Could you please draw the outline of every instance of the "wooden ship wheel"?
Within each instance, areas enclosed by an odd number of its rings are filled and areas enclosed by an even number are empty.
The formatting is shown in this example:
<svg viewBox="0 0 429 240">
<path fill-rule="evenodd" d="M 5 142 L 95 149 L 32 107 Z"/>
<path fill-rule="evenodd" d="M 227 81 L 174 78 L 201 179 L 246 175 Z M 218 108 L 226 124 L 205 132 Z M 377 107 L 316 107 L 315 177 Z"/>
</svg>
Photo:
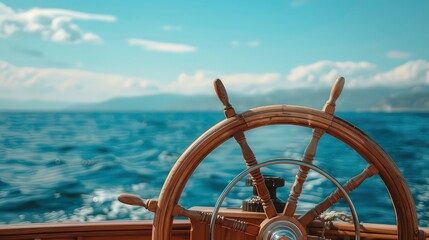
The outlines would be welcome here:
<svg viewBox="0 0 429 240">
<path fill-rule="evenodd" d="M 395 164 L 380 146 L 359 129 L 338 117 L 334 116 L 335 104 L 344 86 L 344 78 L 339 77 L 333 86 L 328 100 L 321 111 L 301 106 L 278 105 L 256 108 L 238 114 L 230 104 L 227 93 L 220 79 L 214 81 L 215 92 L 223 105 L 226 119 L 215 125 L 194 141 L 177 161 L 166 179 L 158 200 L 145 200 L 131 194 L 122 194 L 117 198 L 123 203 L 142 206 L 155 213 L 152 234 L 152 240 L 172 240 L 171 233 L 174 216 L 184 216 L 189 218 L 192 223 L 199 223 L 210 224 L 212 213 L 184 208 L 178 205 L 178 201 L 187 182 L 194 171 L 207 155 L 229 139 L 234 138 L 240 147 L 245 163 L 263 206 L 263 219 L 258 221 L 244 221 L 239 215 L 233 216 L 215 216 L 216 227 L 242 232 L 244 237 L 234 237 L 229 239 L 313 239 L 306 231 L 307 226 L 322 213 L 335 204 L 341 199 L 347 197 L 348 193 L 359 187 L 362 182 L 375 175 L 379 175 L 386 187 L 393 204 L 396 217 L 398 239 L 405 240 L 426 239 L 423 231 L 419 230 L 415 206 L 412 196 L 404 178 Z M 302 157 L 296 177 L 283 211 L 278 212 L 271 199 L 259 167 L 257 160 L 246 139 L 245 132 L 256 128 L 278 124 L 296 125 L 313 129 L 312 137 Z M 299 199 L 310 168 L 314 169 L 312 163 L 316 153 L 318 141 L 324 134 L 328 134 L 348 145 L 366 161 L 368 165 L 362 172 L 348 181 L 310 210 L 299 216 L 295 215 Z M 197 231 L 195 225 L 190 239 L 211 239 L 207 231 Z M 275 229 L 280 230 L 275 234 L 271 233 L 267 234 L 266 229 Z"/>
</svg>

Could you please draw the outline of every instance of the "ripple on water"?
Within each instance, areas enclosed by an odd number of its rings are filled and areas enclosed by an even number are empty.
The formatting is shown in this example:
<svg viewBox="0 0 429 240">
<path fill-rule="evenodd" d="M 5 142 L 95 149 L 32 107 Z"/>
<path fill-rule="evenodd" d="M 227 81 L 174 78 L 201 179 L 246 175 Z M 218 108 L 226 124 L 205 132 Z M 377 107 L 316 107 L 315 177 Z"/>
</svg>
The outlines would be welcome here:
<svg viewBox="0 0 429 240">
<path fill-rule="evenodd" d="M 6 223 L 56 221 L 89 221 L 123 219 L 151 219 L 154 215 L 141 208 L 136 208 L 120 204 L 116 199 L 117 194 L 126 191 L 147 198 L 157 197 L 167 175 L 179 157 L 194 140 L 210 127 L 224 118 L 221 113 L 0 113 L 0 222 Z M 429 158 L 427 134 L 429 114 L 341 113 L 349 121 L 362 129 L 378 142 L 393 158 L 408 182 L 416 203 L 420 225 L 428 227 L 429 185 Z M 241 153 L 234 140 L 228 141 L 208 156 L 197 169 L 185 188 L 180 201 L 184 206 L 213 205 L 221 192 L 231 179 L 245 168 Z M 300 158 L 311 136 L 311 129 L 295 127 L 275 126 L 260 128 L 245 133 L 258 161 L 279 157 Z M 315 163 L 333 175 L 343 183 L 360 172 L 367 164 L 362 158 L 345 145 L 327 135 L 320 140 Z M 393 223 L 395 219 L 387 191 L 379 178 L 366 182 L 351 194 L 361 218 L 366 222 Z M 304 210 L 314 206 L 334 190 L 331 184 L 316 174 L 310 173 L 298 206 Z M 275 167 L 262 170 L 266 174 L 280 175 L 286 178 L 286 187 L 278 190 L 280 196 L 286 200 L 297 169 Z M 233 189 L 225 204 L 229 206 L 240 205 L 241 200 L 251 195 L 251 188 L 240 185 Z M 342 203 L 336 209 L 347 210 L 347 206 Z"/>
</svg>

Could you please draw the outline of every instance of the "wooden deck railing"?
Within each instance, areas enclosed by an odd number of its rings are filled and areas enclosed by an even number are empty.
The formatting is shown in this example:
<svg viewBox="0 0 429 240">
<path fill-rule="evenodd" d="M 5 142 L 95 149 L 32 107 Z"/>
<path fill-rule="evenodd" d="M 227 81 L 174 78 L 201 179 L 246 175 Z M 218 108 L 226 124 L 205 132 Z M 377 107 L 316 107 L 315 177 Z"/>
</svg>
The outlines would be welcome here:
<svg viewBox="0 0 429 240">
<path fill-rule="evenodd" d="M 152 225 L 152 221 L 147 220 L 141 221 L 116 221 L 94 222 L 60 223 L 13 224 L 0 226 L 0 239 L 9 240 L 103 240 L 151 240 Z M 361 224 L 361 235 L 362 239 L 396 239 L 397 230 L 395 225 L 373 224 Z M 348 236 L 354 236 L 354 225 L 342 222 L 333 222 L 331 229 L 325 231 L 325 235 L 335 239 L 343 239 Z M 190 221 L 184 220 L 176 220 L 173 225 L 173 236 L 172 240 L 186 240 L 191 239 L 191 225 Z M 308 230 L 310 234 L 320 234 L 323 228 L 322 222 L 316 221 L 309 225 Z M 256 223 L 259 217 L 265 217 L 264 213 L 249 213 L 242 216 L 247 220 L 252 217 Z M 224 209 L 220 213 L 225 216 L 232 217 L 236 214 L 235 210 Z M 201 225 L 195 224 L 200 228 L 208 228 L 208 224 L 202 223 Z M 429 228 L 421 228 L 425 233 L 429 236 Z M 207 210 L 211 210 L 211 208 L 194 208 L 202 211 Z M 252 239 L 247 235 L 243 235 L 243 239 Z M 234 234 L 241 240 L 240 235 Z"/>
</svg>

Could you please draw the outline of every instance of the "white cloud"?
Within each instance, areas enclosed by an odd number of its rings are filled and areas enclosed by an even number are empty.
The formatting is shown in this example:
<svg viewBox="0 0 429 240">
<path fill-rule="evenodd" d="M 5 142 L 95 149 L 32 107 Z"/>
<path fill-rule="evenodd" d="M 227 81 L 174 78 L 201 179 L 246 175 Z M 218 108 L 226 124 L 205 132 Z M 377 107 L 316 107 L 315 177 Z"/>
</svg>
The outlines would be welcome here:
<svg viewBox="0 0 429 240">
<path fill-rule="evenodd" d="M 402 51 L 390 51 L 388 52 L 387 52 L 386 56 L 391 59 L 405 59 L 411 57 L 412 55 L 411 53 Z"/>
<path fill-rule="evenodd" d="M 1 15 L 6 14 L 13 14 L 14 12 L 15 11 L 11 8 L 7 6 L 1 2 L 0 3 L 0 13 Z"/>
<path fill-rule="evenodd" d="M 256 40 L 252 41 L 249 41 L 247 44 L 247 46 L 251 47 L 255 47 L 259 46 L 260 42 Z"/>
<path fill-rule="evenodd" d="M 163 27 L 162 25 L 162 30 L 167 31 L 182 31 L 183 29 L 183 27 L 179 25 L 164 25 Z"/>
<path fill-rule="evenodd" d="M 246 47 L 252 47 L 250 48 L 256 47 L 260 45 L 260 41 L 256 40 L 254 40 L 246 42 L 242 42 L 237 40 L 233 40 L 231 43 L 232 46 L 235 47 L 245 46 Z"/>
<path fill-rule="evenodd" d="M 157 90 L 157 85 L 149 81 L 142 78 L 110 74 L 105 74 L 79 70 L 68 69 L 17 67 L 8 63 L 0 61 L 0 97 L 23 100 L 35 99 L 53 101 L 88 102 L 95 102 L 121 96 L 133 96 L 147 94 Z"/>
<path fill-rule="evenodd" d="M 230 90 L 247 94 L 268 92 L 274 89 L 278 79 L 280 78 L 280 73 L 275 73 L 253 74 L 248 73 L 228 74 L 221 74 L 204 70 L 200 70 L 192 74 L 181 73 L 176 81 L 165 86 L 162 90 L 169 92 L 178 92 L 184 94 L 209 93 L 213 93 L 213 79 L 220 78 L 226 84 Z"/>
<path fill-rule="evenodd" d="M 233 40 L 231 43 L 232 46 L 235 47 L 239 47 L 241 45 L 240 41 L 236 40 Z"/>
<path fill-rule="evenodd" d="M 106 100 L 116 97 L 137 96 L 165 92 L 173 92 L 183 94 L 213 94 L 213 79 L 220 78 L 227 86 L 229 91 L 245 94 L 267 93 L 282 88 L 296 88 L 300 87 L 313 88 L 321 88 L 330 87 L 335 79 L 339 76 L 345 76 L 347 88 L 364 88 L 378 86 L 400 87 L 407 86 L 429 85 L 429 60 L 418 60 L 409 62 L 387 71 L 381 71 L 373 64 L 366 62 L 344 62 L 322 61 L 307 65 L 298 66 L 292 69 L 289 75 L 285 76 L 275 72 L 259 73 L 237 73 L 225 74 L 204 70 L 199 70 L 192 73 L 180 73 L 173 82 L 160 82 L 150 81 L 142 77 L 125 76 L 121 75 L 100 73 L 73 69 L 45 68 L 17 67 L 8 63 L 0 61 L 0 98 L 6 98 L 24 100 L 32 99 L 54 101 L 87 102 L 94 102 Z M 76 67 L 82 67 L 82 63 L 76 63 Z"/>
<path fill-rule="evenodd" d="M 287 78 L 291 87 L 307 87 L 311 86 L 318 87 L 331 86 L 337 77 L 341 75 L 346 77 L 348 86 L 352 86 L 359 85 L 375 72 L 376 65 L 366 62 L 344 62 L 324 61 L 321 61 L 308 65 L 304 65 L 293 68 Z"/>
<path fill-rule="evenodd" d="M 151 41 L 143 39 L 139 39 L 131 38 L 133 39 L 128 39 L 128 44 L 132 46 L 140 46 L 144 48 L 145 50 L 150 51 L 166 52 L 173 53 L 183 53 L 192 52 L 196 51 L 196 48 L 192 46 L 188 45 L 174 43 L 170 43 Z"/>
<path fill-rule="evenodd" d="M 268 92 L 276 88 L 275 86 L 279 84 L 280 74 L 276 73 L 251 74 L 247 73 L 223 74 L 202 70 L 197 71 L 192 74 L 181 73 L 175 81 L 168 83 L 159 83 L 147 80 L 141 77 L 135 77 L 111 74 L 106 74 L 74 69 L 46 68 L 17 67 L 11 64 L 0 61 L 0 98 L 5 98 L 21 100 L 29 100 L 33 99 L 51 101 L 78 102 L 97 102 L 107 100 L 116 97 L 138 96 L 143 95 L 166 92 L 173 92 L 183 94 L 213 94 L 213 79 L 220 78 L 228 85 L 228 89 L 232 92 L 238 92 L 247 94 Z"/>
<path fill-rule="evenodd" d="M 414 61 L 410 61 L 389 71 L 375 75 L 372 79 L 371 84 L 374 85 L 405 86 L 409 86 L 423 84 L 429 84 L 429 61 L 421 60 L 416 60 Z"/>
<path fill-rule="evenodd" d="M 101 42 L 101 38 L 97 35 L 93 33 L 84 31 L 74 22 L 77 20 L 112 22 L 116 21 L 115 17 L 110 15 L 92 14 L 62 9 L 32 8 L 26 11 L 16 11 L 2 3 L 0 3 L 0 37 L 9 37 L 17 33 L 38 34 L 44 39 L 56 42 L 65 42 L 78 44 L 84 42 Z"/>
<path fill-rule="evenodd" d="M 299 66 L 294 68 L 287 77 L 288 83 L 288 87 L 324 87 L 331 86 L 332 84 L 338 76 L 344 76 L 346 79 L 346 83 L 347 87 L 365 88 L 375 86 L 410 86 L 422 84 L 429 84 L 429 62 L 424 60 L 419 60 L 415 61 L 410 61 L 389 71 L 383 72 L 377 69 L 376 65 L 366 62 L 344 62 L 320 61 L 312 64 Z"/>
</svg>

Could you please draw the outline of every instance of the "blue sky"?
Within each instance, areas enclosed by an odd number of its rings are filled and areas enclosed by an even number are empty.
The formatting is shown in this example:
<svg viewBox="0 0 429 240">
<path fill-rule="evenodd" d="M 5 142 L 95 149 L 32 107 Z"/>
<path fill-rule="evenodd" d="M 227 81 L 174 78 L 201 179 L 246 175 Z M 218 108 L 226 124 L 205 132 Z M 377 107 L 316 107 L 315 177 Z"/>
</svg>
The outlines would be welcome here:
<svg viewBox="0 0 429 240">
<path fill-rule="evenodd" d="M 397 86 L 429 85 L 429 1 L 270 1 L 135 1 L 25 1 L 1 1 L 0 8 L 0 98 L 27 100 L 31 99 L 73 102 L 97 102 L 119 96 L 130 96 L 168 92 L 177 92 L 187 94 L 212 93 L 211 81 L 220 76 L 231 91 L 242 92 L 251 94 L 270 91 L 280 88 L 327 87 L 340 75 L 345 75 L 348 87 Z"/>
</svg>

